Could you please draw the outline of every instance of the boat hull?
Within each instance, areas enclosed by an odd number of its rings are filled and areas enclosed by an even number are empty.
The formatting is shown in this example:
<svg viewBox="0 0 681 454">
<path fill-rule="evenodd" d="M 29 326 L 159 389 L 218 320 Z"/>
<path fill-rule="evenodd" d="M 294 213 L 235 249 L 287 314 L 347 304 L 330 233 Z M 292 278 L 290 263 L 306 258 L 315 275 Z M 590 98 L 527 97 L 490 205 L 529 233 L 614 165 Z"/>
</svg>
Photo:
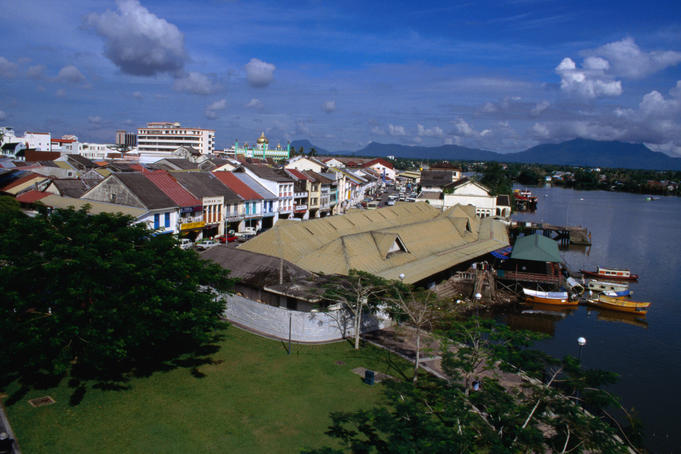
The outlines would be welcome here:
<svg viewBox="0 0 681 454">
<path fill-rule="evenodd" d="M 634 274 L 618 276 L 609 274 L 610 275 L 603 274 L 598 272 L 583 270 L 579 271 L 585 276 L 586 276 L 603 280 L 612 281 L 610 280 L 617 281 L 638 281 L 638 275 Z"/>
<path fill-rule="evenodd" d="M 637 302 L 608 297 L 601 295 L 597 298 L 591 298 L 587 300 L 587 304 L 597 307 L 616 311 L 644 315 L 647 313 L 647 310 L 651 303 L 647 302 Z"/>
<path fill-rule="evenodd" d="M 555 298 L 548 298 L 537 296 L 526 295 L 525 298 L 527 302 L 536 303 L 557 306 L 570 307 L 574 307 L 578 306 L 579 302 L 577 301 L 571 301 L 567 298 L 563 298 L 559 299 Z"/>
</svg>

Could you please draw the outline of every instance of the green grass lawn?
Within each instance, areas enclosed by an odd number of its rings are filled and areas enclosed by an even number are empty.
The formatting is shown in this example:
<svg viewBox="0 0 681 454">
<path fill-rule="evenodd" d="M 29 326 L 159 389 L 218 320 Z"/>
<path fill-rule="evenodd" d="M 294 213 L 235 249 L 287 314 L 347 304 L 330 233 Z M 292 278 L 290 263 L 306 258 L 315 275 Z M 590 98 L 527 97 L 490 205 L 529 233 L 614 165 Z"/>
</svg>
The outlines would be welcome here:
<svg viewBox="0 0 681 454">
<path fill-rule="evenodd" d="M 219 351 L 211 356 L 214 362 L 194 369 L 181 367 L 130 380 L 130 389 L 113 391 L 97 389 L 90 386 L 77 406 L 69 403 L 74 391 L 64 379 L 58 387 L 45 390 L 31 390 L 19 400 L 7 406 L 8 416 L 24 453 L 184 453 L 284 453 L 297 452 L 302 449 L 335 444 L 324 434 L 330 423 L 329 412 L 369 408 L 383 399 L 382 385 L 368 386 L 350 370 L 361 365 L 396 377 L 411 376 L 410 365 L 396 356 L 369 345 L 355 352 L 347 342 L 314 346 L 294 345 L 292 354 L 288 357 L 283 343 L 262 338 L 229 326 Z M 34 409 L 27 400 L 48 395 L 57 400 L 56 404 Z M 17 391 L 11 387 L 7 392 Z"/>
</svg>

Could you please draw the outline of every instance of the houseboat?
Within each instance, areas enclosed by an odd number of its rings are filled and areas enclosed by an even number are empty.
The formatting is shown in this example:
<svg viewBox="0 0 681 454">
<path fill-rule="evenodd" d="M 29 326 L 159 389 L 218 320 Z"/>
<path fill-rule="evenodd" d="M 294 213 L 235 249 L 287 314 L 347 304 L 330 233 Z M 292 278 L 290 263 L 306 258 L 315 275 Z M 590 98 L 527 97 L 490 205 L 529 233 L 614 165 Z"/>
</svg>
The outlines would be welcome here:
<svg viewBox="0 0 681 454">
<path fill-rule="evenodd" d="M 523 288 L 523 292 L 525 296 L 526 301 L 535 303 L 564 306 L 577 306 L 579 302 L 576 300 L 571 302 L 567 291 L 555 292 L 547 292 L 534 290 Z"/>
<path fill-rule="evenodd" d="M 587 299 L 587 304 L 605 309 L 613 310 L 622 312 L 633 313 L 643 315 L 647 314 L 647 310 L 651 303 L 649 302 L 638 302 L 617 298 L 613 298 L 602 294 L 597 297 Z"/>
<path fill-rule="evenodd" d="M 522 190 L 517 189 L 513 191 L 513 198 L 516 209 L 521 210 L 535 210 L 537 205 L 537 197 L 533 195 L 530 191 L 526 189 Z"/>
<path fill-rule="evenodd" d="M 638 275 L 632 274 L 629 270 L 625 269 L 618 269 L 601 267 L 597 266 L 596 271 L 580 270 L 583 275 L 607 280 L 617 280 L 634 281 L 638 280 Z"/>
</svg>

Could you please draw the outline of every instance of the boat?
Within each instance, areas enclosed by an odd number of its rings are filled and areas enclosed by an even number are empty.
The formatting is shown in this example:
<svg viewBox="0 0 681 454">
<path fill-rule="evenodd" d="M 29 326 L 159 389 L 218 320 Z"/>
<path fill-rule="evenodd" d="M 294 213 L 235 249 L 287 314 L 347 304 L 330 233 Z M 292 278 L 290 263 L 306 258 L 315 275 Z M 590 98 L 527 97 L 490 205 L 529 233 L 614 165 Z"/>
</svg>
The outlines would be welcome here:
<svg viewBox="0 0 681 454">
<path fill-rule="evenodd" d="M 578 306 L 578 301 L 569 301 L 568 292 L 564 291 L 558 292 L 547 292 L 534 290 L 523 288 L 523 292 L 527 301 L 537 303 L 564 306 Z"/>
<path fill-rule="evenodd" d="M 523 190 L 515 189 L 512 194 L 515 205 L 517 209 L 528 209 L 532 210 L 536 209 L 538 198 L 532 194 L 529 190 L 525 189 Z"/>
<path fill-rule="evenodd" d="M 589 290 L 601 292 L 608 291 L 623 291 L 629 289 L 629 284 L 626 282 L 610 282 L 593 279 L 588 280 L 586 285 Z"/>
<path fill-rule="evenodd" d="M 629 289 L 625 289 L 627 290 L 619 291 L 604 291 L 602 294 L 605 296 L 612 298 L 622 299 L 629 298 L 633 293 L 634 292 Z"/>
<path fill-rule="evenodd" d="M 616 280 L 618 281 L 623 280 L 634 281 L 638 280 L 638 274 L 632 274 L 628 269 L 622 269 L 608 268 L 597 266 L 596 271 L 580 270 L 583 275 L 593 277 L 600 278 L 608 280 Z"/>
<path fill-rule="evenodd" d="M 584 285 L 572 277 L 568 277 L 566 280 L 566 284 L 570 291 L 573 295 L 581 296 L 585 291 L 585 289 Z"/>
<path fill-rule="evenodd" d="M 642 315 L 646 314 L 647 310 L 651 303 L 649 302 L 638 302 L 622 299 L 609 297 L 601 294 L 594 298 L 587 298 L 587 304 L 588 304 L 605 309 Z"/>
</svg>

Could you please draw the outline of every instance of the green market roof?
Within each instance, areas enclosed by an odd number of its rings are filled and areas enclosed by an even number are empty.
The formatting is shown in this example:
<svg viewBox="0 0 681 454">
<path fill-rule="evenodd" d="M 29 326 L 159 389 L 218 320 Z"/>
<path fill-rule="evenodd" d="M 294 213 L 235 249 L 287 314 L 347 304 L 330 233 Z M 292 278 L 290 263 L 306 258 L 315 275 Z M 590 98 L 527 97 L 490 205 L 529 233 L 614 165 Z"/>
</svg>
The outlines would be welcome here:
<svg viewBox="0 0 681 454">
<path fill-rule="evenodd" d="M 563 261 L 560 256 L 557 242 L 540 234 L 533 234 L 528 236 L 520 237 L 516 241 L 511 254 L 511 259 L 547 262 L 554 262 L 559 263 Z"/>
</svg>

